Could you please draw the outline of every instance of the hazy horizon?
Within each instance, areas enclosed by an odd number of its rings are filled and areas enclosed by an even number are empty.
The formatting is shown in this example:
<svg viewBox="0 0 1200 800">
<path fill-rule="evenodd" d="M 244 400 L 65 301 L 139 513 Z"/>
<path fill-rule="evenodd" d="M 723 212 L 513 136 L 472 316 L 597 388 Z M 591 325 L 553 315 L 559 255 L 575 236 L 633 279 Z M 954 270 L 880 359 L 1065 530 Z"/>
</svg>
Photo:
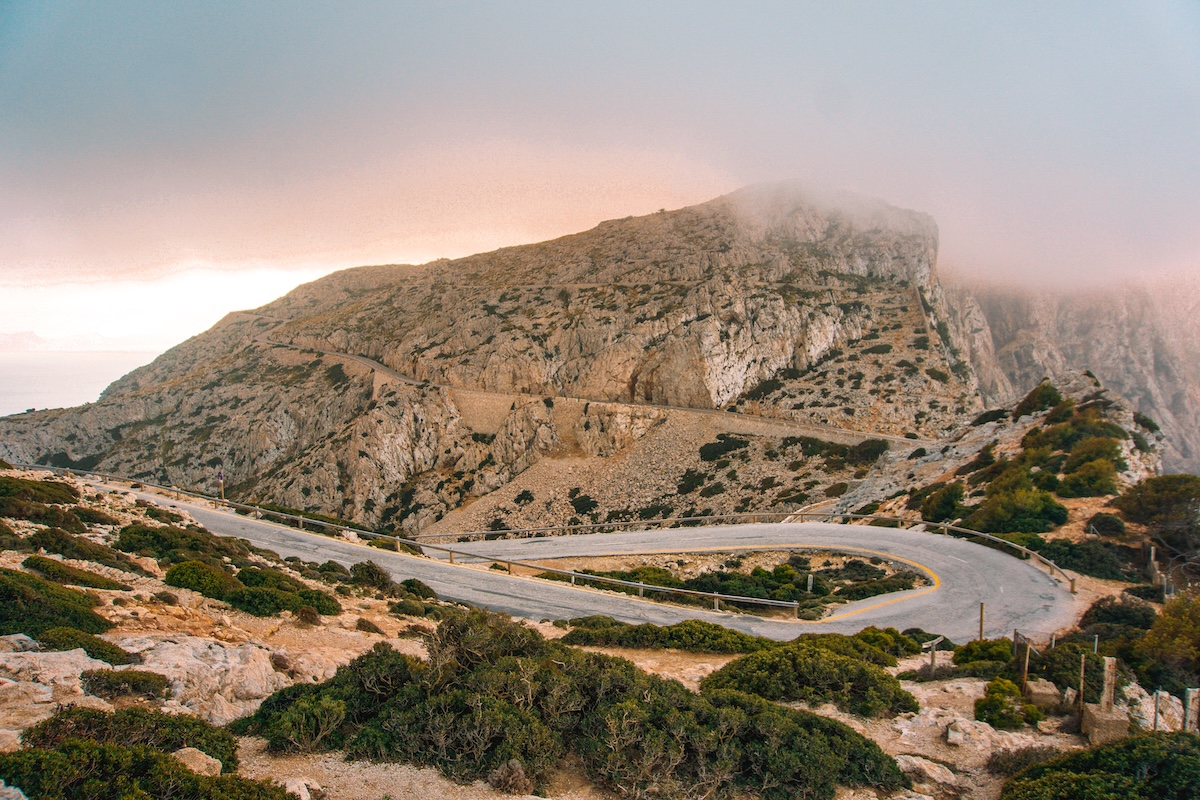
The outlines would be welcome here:
<svg viewBox="0 0 1200 800">
<path fill-rule="evenodd" d="M 40 340 L 42 348 L 162 350 L 206 329 L 231 310 L 261 305 L 302 283 L 343 267 L 451 258 L 573 233 L 609 219 L 698 203 L 754 183 L 785 179 L 868 195 L 934 216 L 941 233 L 941 271 L 957 280 L 1098 287 L 1156 275 L 1200 273 L 1200 16 L 1200 5 L 1176 2 L 1002 6 L 770 3 L 734 10 L 716 3 L 612 3 L 601 6 L 467 3 L 435 8 L 416 3 L 163 5 L 146 2 L 7 4 L 0 12 L 0 332 L 0 345 Z"/>
</svg>

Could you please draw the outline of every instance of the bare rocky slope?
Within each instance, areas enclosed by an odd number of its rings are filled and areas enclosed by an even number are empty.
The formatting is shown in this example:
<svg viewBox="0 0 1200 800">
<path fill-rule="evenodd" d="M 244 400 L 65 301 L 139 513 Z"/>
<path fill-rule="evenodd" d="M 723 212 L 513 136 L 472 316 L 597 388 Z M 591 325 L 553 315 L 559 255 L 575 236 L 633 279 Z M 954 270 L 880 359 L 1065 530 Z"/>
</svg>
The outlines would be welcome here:
<svg viewBox="0 0 1200 800">
<path fill-rule="evenodd" d="M 111 385 L 98 403 L 0 419 L 0 458 L 18 462 L 76 466 L 212 492 L 222 470 L 229 494 L 413 534 L 425 531 L 748 511 L 787 512 L 837 495 L 867 472 L 868 461 L 815 453 L 808 436 L 851 447 L 873 437 L 915 438 L 914 446 L 946 437 L 987 407 L 1009 406 L 1042 378 L 1090 368 L 1120 395 L 1163 426 L 1169 468 L 1196 470 L 1200 449 L 1193 423 L 1200 396 L 1195 329 L 1167 324 L 1159 300 L 1052 298 L 943 286 L 936 277 L 937 229 L 929 217 L 856 196 L 819 197 L 783 184 L 752 187 L 698 206 L 610 222 L 558 240 L 422 265 L 349 269 L 297 289 L 263 308 L 237 313 Z M 700 447 L 724 441 L 728 452 L 698 459 Z M 1191 319 L 1185 302 L 1175 298 L 1177 319 Z"/>
<path fill-rule="evenodd" d="M 0 456 L 13 461 L 74 465 L 211 491 L 217 471 L 224 470 L 231 493 L 413 532 L 497 489 L 548 456 L 601 460 L 638 452 L 658 426 L 709 419 L 716 409 L 729 411 L 718 426 L 676 424 L 694 438 L 768 425 L 777 442 L 817 424 L 850 431 L 823 435 L 851 445 L 877 433 L 934 439 L 982 408 L 976 380 L 935 272 L 938 231 L 929 217 L 856 197 L 814 198 L 789 185 L 751 188 L 695 207 L 603 223 L 593 230 L 557 240 L 418 267 L 390 266 L 348 270 L 307 285 L 256 311 L 237 313 L 112 385 L 97 404 L 17 415 L 0 422 Z M 800 490 L 776 476 L 751 497 L 710 495 L 709 511 L 793 508 L 839 476 L 807 475 Z M 679 456 L 658 465 L 660 479 L 674 486 L 692 465 Z M 692 462 L 705 437 L 678 445 Z M 551 505 L 578 498 L 538 498 Z"/>
</svg>

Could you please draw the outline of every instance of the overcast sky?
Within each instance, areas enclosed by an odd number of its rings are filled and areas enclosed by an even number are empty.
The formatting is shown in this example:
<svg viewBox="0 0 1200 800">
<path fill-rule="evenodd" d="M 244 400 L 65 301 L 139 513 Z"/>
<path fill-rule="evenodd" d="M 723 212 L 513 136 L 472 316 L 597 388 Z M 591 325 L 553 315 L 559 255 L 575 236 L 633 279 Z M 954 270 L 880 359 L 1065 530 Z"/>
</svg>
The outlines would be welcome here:
<svg viewBox="0 0 1200 800">
<path fill-rule="evenodd" d="M 28 330 L 45 339 L 141 342 L 156 350 L 197 332 L 231 309 L 257 305 L 334 267 L 452 257 L 581 230 L 606 219 L 691 204 L 755 182 L 791 179 L 868 194 L 934 215 L 942 232 L 942 270 L 1029 282 L 1095 282 L 1169 270 L 1200 270 L 1200 2 L 706 3 L 702 2 L 272 3 L 0 2 L 0 338 Z"/>
</svg>

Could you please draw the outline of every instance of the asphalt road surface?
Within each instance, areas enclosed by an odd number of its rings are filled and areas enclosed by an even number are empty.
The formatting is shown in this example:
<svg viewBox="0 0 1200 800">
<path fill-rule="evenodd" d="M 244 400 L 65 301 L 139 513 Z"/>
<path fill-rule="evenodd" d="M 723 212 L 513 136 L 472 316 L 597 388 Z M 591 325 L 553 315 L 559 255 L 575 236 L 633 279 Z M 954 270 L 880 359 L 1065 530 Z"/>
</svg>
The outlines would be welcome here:
<svg viewBox="0 0 1200 800">
<path fill-rule="evenodd" d="M 1067 590 L 1043 571 L 1001 551 L 949 537 L 901 529 L 819 523 L 789 523 L 707 527 L 478 542 L 460 546 L 482 559 L 474 564 L 450 564 L 439 558 L 410 556 L 242 516 L 201 502 L 169 500 L 160 496 L 143 495 L 162 505 L 179 505 L 215 534 L 239 537 L 280 554 L 320 562 L 331 560 L 347 565 L 370 559 L 390 570 L 397 580 L 414 576 L 432 587 L 442 598 L 462 601 L 528 619 L 565 619 L 600 613 L 631 623 L 669 624 L 687 619 L 702 619 L 749 633 L 785 640 L 806 632 L 852 633 L 868 626 L 925 629 L 961 642 L 978 636 L 980 604 L 985 604 L 985 632 L 988 637 L 1010 635 L 1015 627 L 1030 634 L 1055 632 L 1074 623 L 1074 600 Z M 931 585 L 835 607 L 831 617 L 810 622 L 680 606 L 487 569 L 486 557 L 528 561 L 594 555 L 719 552 L 805 548 L 832 550 L 893 560 L 926 575 Z"/>
</svg>

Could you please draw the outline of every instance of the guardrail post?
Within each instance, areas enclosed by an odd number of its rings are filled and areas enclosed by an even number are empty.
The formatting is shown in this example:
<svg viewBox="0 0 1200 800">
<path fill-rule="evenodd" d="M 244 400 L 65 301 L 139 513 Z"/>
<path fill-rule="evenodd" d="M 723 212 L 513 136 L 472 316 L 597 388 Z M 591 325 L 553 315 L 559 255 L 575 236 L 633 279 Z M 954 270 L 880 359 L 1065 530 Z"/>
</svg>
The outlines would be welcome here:
<svg viewBox="0 0 1200 800">
<path fill-rule="evenodd" d="M 1070 580 L 1070 594 L 1076 594 L 1077 592 L 1076 582 L 1076 578 L 1072 577 Z"/>
<path fill-rule="evenodd" d="M 720 611 L 720 600 L 718 596 L 714 595 L 714 610 Z"/>
<path fill-rule="evenodd" d="M 509 575 L 513 575 L 513 568 L 511 560 L 510 562 L 506 562 L 507 570 Z"/>
<path fill-rule="evenodd" d="M 644 593 L 645 585 L 643 582 L 643 584 L 639 584 L 638 591 L 638 595 L 640 598 L 644 597 Z"/>
<path fill-rule="evenodd" d="M 570 581 L 571 585 L 576 585 L 576 575 L 571 573 L 570 577 Z"/>
<path fill-rule="evenodd" d="M 453 549 L 448 551 L 448 560 L 449 564 L 454 565 L 454 554 L 455 556 Z"/>
<path fill-rule="evenodd" d="M 798 615 L 799 605 L 798 601 L 793 601 L 793 618 L 798 620 Z"/>
<path fill-rule="evenodd" d="M 814 575 L 810 572 L 807 577 L 807 593 L 811 594 L 813 590 L 814 580 Z"/>
</svg>

